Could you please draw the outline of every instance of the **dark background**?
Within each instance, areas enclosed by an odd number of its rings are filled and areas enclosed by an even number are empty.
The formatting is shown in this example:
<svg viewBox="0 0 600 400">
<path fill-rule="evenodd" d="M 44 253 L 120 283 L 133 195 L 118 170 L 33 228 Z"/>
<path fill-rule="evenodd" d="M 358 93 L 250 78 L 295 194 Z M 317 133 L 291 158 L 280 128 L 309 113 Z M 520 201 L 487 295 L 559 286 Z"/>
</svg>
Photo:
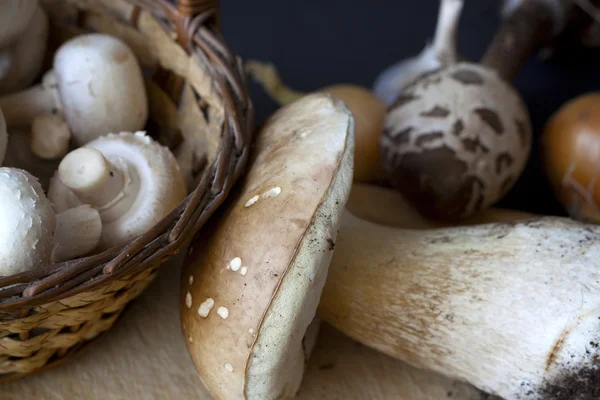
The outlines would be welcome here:
<svg viewBox="0 0 600 400">
<path fill-rule="evenodd" d="M 332 0 L 246 0 L 236 1 L 228 0 L 221 3 L 224 34 L 230 46 L 246 60 L 250 58 L 274 63 L 285 83 L 300 91 L 311 91 L 335 83 L 354 83 L 370 88 L 376 77 L 383 69 L 401 59 L 418 54 L 434 33 L 439 0 L 374 0 L 368 1 Z M 576 55 L 567 55 L 546 62 L 534 56 L 521 71 L 514 83 L 529 107 L 536 138 L 527 169 L 508 195 L 500 202 L 500 206 L 547 214 L 565 214 L 557 203 L 540 166 L 538 136 L 549 116 L 567 100 L 580 94 L 600 89 L 600 54 L 595 50 Z M 465 0 L 458 36 L 460 54 L 471 60 L 479 60 L 498 26 L 500 0 Z M 256 110 L 257 124 L 276 109 L 277 105 L 254 82 L 249 83 Z"/>
</svg>

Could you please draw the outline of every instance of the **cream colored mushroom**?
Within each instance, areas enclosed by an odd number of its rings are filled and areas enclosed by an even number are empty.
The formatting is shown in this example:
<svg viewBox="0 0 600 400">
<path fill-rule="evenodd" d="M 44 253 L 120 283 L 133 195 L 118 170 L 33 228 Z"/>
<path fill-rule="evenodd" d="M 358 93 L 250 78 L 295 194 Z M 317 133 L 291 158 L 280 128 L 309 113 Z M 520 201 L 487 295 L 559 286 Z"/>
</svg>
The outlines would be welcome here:
<svg viewBox="0 0 600 400">
<path fill-rule="evenodd" d="M 38 0 L 3 0 L 0 5 L 0 48 L 4 48 L 17 41 L 20 36 L 25 32 L 33 17 L 38 6 Z"/>
<path fill-rule="evenodd" d="M 54 68 L 46 73 L 41 84 L 20 92 L 5 96 L 0 98 L 0 106 L 4 111 L 8 127 L 30 125 L 39 117 L 49 114 L 56 114 L 65 119 L 75 145 L 79 147 L 109 132 L 136 131 L 143 129 L 148 117 L 148 100 L 141 69 L 131 49 L 119 39 L 105 34 L 93 33 L 78 36 L 68 41 L 61 46 L 54 56 Z M 63 156 L 66 146 L 61 141 L 52 155 L 54 158 Z M 54 121 L 49 120 L 53 127 L 58 126 Z M 50 152 L 39 155 L 48 157 Z M 64 137 L 64 131 L 59 136 Z"/>
<path fill-rule="evenodd" d="M 597 368 L 600 319 L 600 275 L 598 271 L 600 227 L 557 217 L 543 217 L 521 221 L 461 227 L 416 230 L 386 227 L 362 220 L 347 212 L 342 220 L 335 251 L 319 307 L 319 314 L 323 319 L 358 341 L 417 367 L 444 374 L 454 379 L 469 382 L 482 390 L 507 399 L 546 399 L 556 387 L 567 386 L 574 397 L 592 394 L 590 368 Z"/>
<path fill-rule="evenodd" d="M 312 94 L 280 109 L 266 123 L 255 140 L 254 153 L 244 180 L 223 211 L 197 238 L 198 247 L 189 253 L 183 273 L 181 300 L 182 323 L 185 336 L 191 338 L 187 344 L 200 376 L 210 392 L 218 399 L 278 399 L 295 395 L 300 385 L 311 346 L 307 331 L 315 334 L 316 326 L 309 327 L 314 317 L 336 238 L 339 217 L 349 194 L 352 178 L 354 127 L 352 115 L 342 103 L 325 94 Z"/>
<path fill-rule="evenodd" d="M 94 249 L 100 237 L 101 225 L 98 212 L 90 207 L 81 207 L 77 211 L 55 215 L 50 202 L 46 197 L 37 179 L 24 170 L 1 167 L 0 172 L 0 239 L 0 276 L 7 276 L 34 268 L 84 255 Z M 76 233 L 70 230 L 74 227 L 82 228 Z"/>
<path fill-rule="evenodd" d="M 63 212 L 83 204 L 89 204 L 98 209 L 103 223 L 102 235 L 98 248 L 101 250 L 122 244 L 146 232 L 180 204 L 184 199 L 187 193 L 183 177 L 173 155 L 168 149 L 152 139 L 143 132 L 123 132 L 118 134 L 110 134 L 102 136 L 71 152 L 62 160 L 55 175 L 51 180 L 48 195 L 57 212 Z"/>
<path fill-rule="evenodd" d="M 41 72 L 47 47 L 49 23 L 47 15 L 43 8 L 38 6 L 23 34 L 13 43 L 6 47 L 0 50 L 0 95 L 11 93 L 17 91 L 22 90 L 31 85 Z"/>
</svg>

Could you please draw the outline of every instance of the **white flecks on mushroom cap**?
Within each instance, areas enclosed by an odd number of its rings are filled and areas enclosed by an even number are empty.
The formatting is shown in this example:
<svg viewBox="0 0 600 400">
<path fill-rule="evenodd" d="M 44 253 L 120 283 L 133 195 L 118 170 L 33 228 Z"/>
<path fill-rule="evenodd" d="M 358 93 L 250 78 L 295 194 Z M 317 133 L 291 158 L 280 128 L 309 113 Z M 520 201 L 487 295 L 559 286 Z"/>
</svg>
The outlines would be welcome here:
<svg viewBox="0 0 600 400">
<path fill-rule="evenodd" d="M 192 296 L 190 292 L 187 292 L 186 295 L 185 301 L 186 307 L 191 308 L 192 306 Z"/>
<path fill-rule="evenodd" d="M 8 135 L 6 123 L 1 108 L 0 110 L 0 166 L 1 166 L 4 160 L 6 154 L 6 150 L 8 145 Z"/>
<path fill-rule="evenodd" d="M 266 198 L 277 197 L 280 193 L 281 195 L 281 188 L 277 186 L 271 188 L 261 195 L 261 197 Z"/>
<path fill-rule="evenodd" d="M 110 206 L 99 210 L 102 218 L 103 228 L 100 249 L 105 249 L 125 242 L 146 232 L 180 204 L 187 194 L 184 179 L 175 158 L 169 150 L 149 137 L 139 133 L 122 132 L 118 134 L 107 134 L 89 143 L 83 147 L 97 149 L 111 164 L 122 172 L 126 172 L 131 181 L 131 185 L 126 185 L 121 199 Z M 48 195 L 58 213 L 79 205 L 81 201 L 55 175 L 51 180 Z"/>
<path fill-rule="evenodd" d="M 12 168 L 0 168 L 0 275 L 5 276 L 23 272 L 49 262 L 53 245 L 53 237 L 56 225 L 56 218 L 51 206 L 38 180 L 26 171 Z"/>
<path fill-rule="evenodd" d="M 93 33 L 78 36 L 64 43 L 54 55 L 54 69 L 65 116 L 73 134 L 75 142 L 79 147 L 109 132 L 138 131 L 143 129 L 148 117 L 148 101 L 142 72 L 134 53 L 124 42 L 114 36 L 98 33 Z"/>
<path fill-rule="evenodd" d="M 46 54 L 49 25 L 48 17 L 45 11 L 41 7 L 37 7 L 29 24 L 26 29 L 17 41 L 6 47 L 0 49 L 0 94 L 4 94 L 13 93 L 24 89 L 30 86 L 38 76 L 42 70 L 44 58 Z"/>
<path fill-rule="evenodd" d="M 208 298 L 202 303 L 201 303 L 199 307 L 197 312 L 200 316 L 204 318 L 208 317 L 208 316 L 214 305 L 215 304 L 214 299 L 210 298 Z"/>
<path fill-rule="evenodd" d="M 249 207 L 256 203 L 259 200 L 260 196 L 258 195 L 254 195 L 245 203 L 245 207 Z"/>
<path fill-rule="evenodd" d="M 0 2 L 0 48 L 4 48 L 14 42 L 24 33 L 33 17 L 35 12 L 38 7 L 38 0 L 7 0 Z"/>
<path fill-rule="evenodd" d="M 221 318 L 226 319 L 229 317 L 229 311 L 227 307 L 222 306 L 217 309 L 217 313 Z"/>
<path fill-rule="evenodd" d="M 255 204 L 261 199 L 266 199 L 279 196 L 282 190 L 279 186 L 275 186 L 265 191 L 261 194 L 259 195 L 255 195 L 248 199 L 249 200 L 245 203 L 244 207 L 249 207 Z"/>
<path fill-rule="evenodd" d="M 229 372 L 233 372 L 233 367 L 230 363 L 226 363 L 224 366 L 225 369 Z"/>
<path fill-rule="evenodd" d="M 523 171 L 531 149 L 532 135 L 529 114 L 526 106 L 516 91 L 493 71 L 476 64 L 458 63 L 427 75 L 407 87 L 390 107 L 384 123 L 384 129 L 381 139 L 382 161 L 399 190 L 416 205 L 432 204 L 436 211 L 456 216 L 466 216 L 494 204 L 511 188 Z"/>
<path fill-rule="evenodd" d="M 238 271 L 242 264 L 242 262 L 240 258 L 239 257 L 235 257 L 230 261 L 228 265 L 231 270 L 235 272 Z"/>
</svg>

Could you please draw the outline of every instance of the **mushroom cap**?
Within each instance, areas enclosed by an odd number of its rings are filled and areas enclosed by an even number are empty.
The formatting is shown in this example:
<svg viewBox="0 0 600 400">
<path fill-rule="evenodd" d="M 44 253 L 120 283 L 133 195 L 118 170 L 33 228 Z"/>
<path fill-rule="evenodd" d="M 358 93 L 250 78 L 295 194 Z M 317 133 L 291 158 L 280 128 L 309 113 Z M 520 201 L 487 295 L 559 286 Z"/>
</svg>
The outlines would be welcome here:
<svg viewBox="0 0 600 400">
<path fill-rule="evenodd" d="M 0 110 L 0 166 L 1 166 L 4 160 L 6 153 L 8 142 L 8 135 L 7 128 L 4 116 L 1 109 Z"/>
<path fill-rule="evenodd" d="M 400 94 L 389 108 L 380 142 L 383 163 L 395 187 L 424 214 L 428 216 L 448 218 L 466 217 L 489 207 L 505 195 L 519 177 L 524 169 L 531 149 L 531 124 L 527 108 L 518 93 L 492 70 L 473 63 L 458 63 L 427 74 L 410 85 Z"/>
<path fill-rule="evenodd" d="M 48 35 L 49 23 L 47 14 L 41 7 L 37 7 L 29 25 L 20 38 L 10 46 L 0 50 L 0 63 L 2 66 L 0 73 L 0 94 L 5 94 L 12 93 L 22 90 L 31 85 L 42 70 L 44 58 L 46 53 Z"/>
<path fill-rule="evenodd" d="M 1 2 L 0 3 L 0 48 L 7 47 L 18 39 L 20 35 L 22 35 L 27 28 L 38 6 L 38 0 L 6 0 Z"/>
<path fill-rule="evenodd" d="M 244 179 L 227 204 L 194 241 L 193 246 L 184 264 L 181 286 L 181 305 L 182 323 L 185 336 L 191 338 L 187 345 L 200 377 L 216 399 L 278 399 L 295 395 L 302 379 L 307 352 L 312 347 L 306 331 L 314 318 L 332 255 L 340 218 L 351 188 L 354 141 L 354 124 L 352 115 L 343 103 L 323 93 L 306 96 L 278 110 L 265 124 L 256 138 L 254 152 Z"/>
<path fill-rule="evenodd" d="M 7 276 L 25 271 L 36 267 L 41 263 L 49 262 L 53 244 L 53 237 L 56 225 L 56 218 L 50 202 L 46 197 L 39 181 L 29 173 L 20 169 L 0 167 L 0 275 Z"/>
<path fill-rule="evenodd" d="M 118 132 L 125 131 L 134 132 L 144 128 L 148 115 L 148 100 L 141 68 L 132 50 L 122 40 L 106 34 L 93 33 L 78 36 L 63 44 L 55 54 L 54 68 L 64 114 L 73 135 L 76 146 L 80 146 L 109 132 Z"/>
<path fill-rule="evenodd" d="M 83 147 L 98 150 L 114 166 L 139 183 L 139 190 L 124 188 L 124 197 L 106 208 L 99 208 L 103 226 L 99 249 L 106 249 L 126 242 L 146 232 L 180 204 L 185 199 L 187 192 L 183 176 L 173 155 L 168 149 L 152 139 L 143 132 L 122 132 L 118 134 L 109 134 L 98 138 Z M 73 192 L 62 183 L 59 177 L 60 168 L 51 180 L 48 195 L 54 206 L 54 210 L 59 213 L 83 204 Z"/>
</svg>

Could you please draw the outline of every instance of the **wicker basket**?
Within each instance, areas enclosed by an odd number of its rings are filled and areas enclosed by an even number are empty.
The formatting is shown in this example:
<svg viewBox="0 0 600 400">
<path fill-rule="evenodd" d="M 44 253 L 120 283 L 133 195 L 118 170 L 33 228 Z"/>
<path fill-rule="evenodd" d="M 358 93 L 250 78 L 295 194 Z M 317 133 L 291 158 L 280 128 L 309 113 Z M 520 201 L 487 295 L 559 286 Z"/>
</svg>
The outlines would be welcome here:
<svg viewBox="0 0 600 400">
<path fill-rule="evenodd" d="M 151 116 L 147 128 L 150 135 L 174 150 L 187 140 L 200 140 L 207 148 L 202 169 L 198 173 L 197 187 L 181 205 L 148 232 L 125 245 L 96 255 L 42 268 L 0 279 L 0 380 L 18 377 L 54 365 L 112 327 L 127 305 L 147 287 L 164 261 L 186 247 L 197 232 L 221 204 L 243 171 L 252 137 L 253 109 L 249 97 L 241 60 L 227 48 L 220 31 L 218 0 L 181 0 L 176 6 L 166 0 L 40 0 L 51 22 L 50 57 L 57 45 L 77 34 L 94 31 L 107 33 L 121 38 L 134 50 L 146 74 Z"/>
</svg>

